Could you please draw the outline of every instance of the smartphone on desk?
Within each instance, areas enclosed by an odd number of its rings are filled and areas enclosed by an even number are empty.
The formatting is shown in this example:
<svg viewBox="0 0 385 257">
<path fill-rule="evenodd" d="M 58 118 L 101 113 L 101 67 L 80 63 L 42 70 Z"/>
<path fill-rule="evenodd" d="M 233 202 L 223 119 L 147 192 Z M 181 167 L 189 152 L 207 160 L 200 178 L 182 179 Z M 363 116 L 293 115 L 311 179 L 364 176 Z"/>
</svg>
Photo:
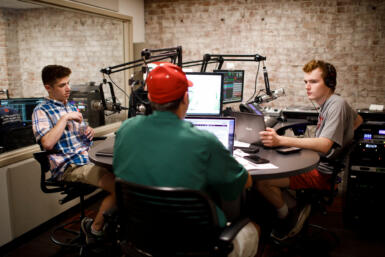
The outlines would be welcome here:
<svg viewBox="0 0 385 257">
<path fill-rule="evenodd" d="M 293 153 L 298 152 L 302 149 L 301 148 L 295 147 L 280 147 L 282 148 L 277 148 L 276 150 L 278 153 L 285 154 Z"/>
</svg>

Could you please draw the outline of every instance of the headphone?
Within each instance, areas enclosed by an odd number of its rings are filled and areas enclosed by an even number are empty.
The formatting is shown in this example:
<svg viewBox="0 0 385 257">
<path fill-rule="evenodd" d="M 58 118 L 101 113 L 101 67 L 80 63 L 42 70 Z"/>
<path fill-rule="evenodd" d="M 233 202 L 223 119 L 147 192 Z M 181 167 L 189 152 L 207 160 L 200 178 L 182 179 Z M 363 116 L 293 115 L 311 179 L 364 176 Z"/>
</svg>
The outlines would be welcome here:
<svg viewBox="0 0 385 257">
<path fill-rule="evenodd" d="M 337 78 L 336 70 L 333 65 L 332 65 L 329 63 L 325 63 L 327 69 L 327 73 L 325 79 L 324 78 L 325 84 L 325 85 L 333 90 L 335 90 L 336 86 L 336 76 Z"/>
</svg>

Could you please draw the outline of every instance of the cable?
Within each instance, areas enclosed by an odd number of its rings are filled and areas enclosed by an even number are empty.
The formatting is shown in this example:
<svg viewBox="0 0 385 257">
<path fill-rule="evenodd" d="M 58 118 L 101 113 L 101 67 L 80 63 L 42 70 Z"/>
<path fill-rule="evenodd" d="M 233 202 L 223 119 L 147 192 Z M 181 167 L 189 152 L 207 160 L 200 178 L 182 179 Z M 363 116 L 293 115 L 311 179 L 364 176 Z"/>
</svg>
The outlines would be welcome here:
<svg viewBox="0 0 385 257">
<path fill-rule="evenodd" d="M 129 97 L 126 92 L 117 85 L 112 79 L 110 75 L 111 74 L 108 74 L 109 80 L 120 90 L 124 93 L 127 98 Z"/>
<path fill-rule="evenodd" d="M 309 99 L 309 100 L 312 104 L 314 108 L 317 112 L 319 115 L 320 113 L 318 109 L 314 104 L 312 100 Z"/>
<path fill-rule="evenodd" d="M 257 84 L 257 80 L 259 73 L 260 66 L 260 62 L 258 62 L 258 67 L 255 79 L 255 84 L 254 91 L 252 95 L 247 101 L 248 102 L 252 100 L 250 99 L 253 99 L 256 93 Z M 259 94 L 261 91 L 261 89 L 258 93 L 258 96 Z"/>
</svg>

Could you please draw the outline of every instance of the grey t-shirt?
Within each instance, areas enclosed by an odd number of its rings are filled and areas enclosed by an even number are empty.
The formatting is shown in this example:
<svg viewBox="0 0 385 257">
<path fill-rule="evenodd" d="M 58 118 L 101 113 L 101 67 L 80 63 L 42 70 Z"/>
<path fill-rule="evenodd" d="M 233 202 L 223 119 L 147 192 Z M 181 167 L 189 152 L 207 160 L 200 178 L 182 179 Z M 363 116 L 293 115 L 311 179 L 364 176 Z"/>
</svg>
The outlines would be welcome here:
<svg viewBox="0 0 385 257">
<path fill-rule="evenodd" d="M 357 114 L 355 110 L 351 108 L 349 104 L 341 97 L 337 95 L 333 94 L 328 98 L 322 106 L 319 114 L 317 127 L 316 132 L 316 137 L 320 138 L 321 137 L 330 139 L 334 142 L 333 146 L 330 152 L 326 154 L 326 158 L 332 158 L 339 155 L 337 154 L 353 139 L 354 133 L 354 122 L 357 117 Z M 323 173 L 331 174 L 334 168 L 329 162 L 321 161 L 316 169 Z"/>
</svg>

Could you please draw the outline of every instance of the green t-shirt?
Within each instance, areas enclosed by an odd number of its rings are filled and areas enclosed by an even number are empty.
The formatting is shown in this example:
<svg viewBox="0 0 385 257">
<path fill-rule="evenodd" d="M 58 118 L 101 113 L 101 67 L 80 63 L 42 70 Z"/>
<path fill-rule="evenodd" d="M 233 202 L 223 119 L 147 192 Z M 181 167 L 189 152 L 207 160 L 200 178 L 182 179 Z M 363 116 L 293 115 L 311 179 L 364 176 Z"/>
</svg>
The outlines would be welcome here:
<svg viewBox="0 0 385 257">
<path fill-rule="evenodd" d="M 233 158 L 229 152 L 213 134 L 193 127 L 191 123 L 181 120 L 174 114 L 170 112 L 155 111 L 151 116 L 137 116 L 124 122 L 117 132 L 114 147 L 113 169 L 116 176 L 128 181 L 144 185 L 155 186 L 182 187 L 204 191 L 214 199 L 234 200 L 241 194 L 248 177 L 247 171 Z M 220 224 L 224 225 L 226 220 L 222 211 L 218 212 Z"/>
</svg>

